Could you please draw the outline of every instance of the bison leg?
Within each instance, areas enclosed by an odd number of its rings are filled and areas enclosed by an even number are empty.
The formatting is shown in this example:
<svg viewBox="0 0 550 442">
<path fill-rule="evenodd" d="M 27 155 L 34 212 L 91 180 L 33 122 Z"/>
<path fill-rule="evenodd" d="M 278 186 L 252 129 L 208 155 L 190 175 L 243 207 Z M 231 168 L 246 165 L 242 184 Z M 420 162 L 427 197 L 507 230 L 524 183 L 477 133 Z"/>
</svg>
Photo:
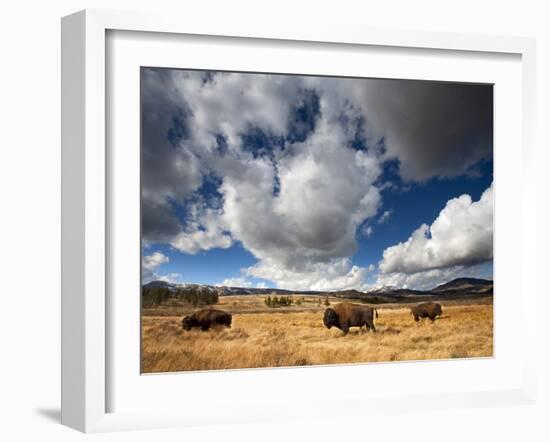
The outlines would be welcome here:
<svg viewBox="0 0 550 442">
<path fill-rule="evenodd" d="M 435 315 L 431 314 L 430 316 L 429 314 L 429 318 L 431 321 L 433 323 L 435 319 Z"/>
<path fill-rule="evenodd" d="M 349 331 L 349 326 L 346 324 L 342 324 L 341 328 L 344 335 L 347 335 Z"/>
<path fill-rule="evenodd" d="M 372 324 L 371 325 L 373 332 L 376 332 L 376 329 L 374 323 Z"/>
<path fill-rule="evenodd" d="M 416 314 L 414 314 L 414 321 L 418 322 L 419 320 L 419 316 Z"/>
</svg>

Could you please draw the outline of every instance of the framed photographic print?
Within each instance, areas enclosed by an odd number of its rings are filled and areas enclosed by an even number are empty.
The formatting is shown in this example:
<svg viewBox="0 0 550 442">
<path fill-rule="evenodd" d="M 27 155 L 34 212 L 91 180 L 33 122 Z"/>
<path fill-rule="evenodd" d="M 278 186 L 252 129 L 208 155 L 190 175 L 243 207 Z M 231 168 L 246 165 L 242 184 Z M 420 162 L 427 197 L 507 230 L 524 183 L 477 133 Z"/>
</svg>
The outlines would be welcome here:
<svg viewBox="0 0 550 442">
<path fill-rule="evenodd" d="M 331 415 L 368 414 L 375 410 L 434 409 L 530 402 L 534 393 L 533 322 L 521 321 L 537 293 L 527 263 L 534 244 L 534 197 L 528 173 L 533 162 L 532 127 L 534 84 L 533 43 L 530 39 L 341 28 L 277 28 L 210 23 L 105 11 L 85 11 L 63 19 L 63 364 L 62 421 L 82 431 L 197 425 Z M 324 387 L 338 378 L 339 395 Z M 523 186 L 516 186 L 518 164 L 522 166 Z"/>
<path fill-rule="evenodd" d="M 162 372 L 458 358 L 493 357 L 493 85 L 419 80 L 329 77 L 142 67 L 140 77 L 141 93 L 142 373 Z"/>
</svg>

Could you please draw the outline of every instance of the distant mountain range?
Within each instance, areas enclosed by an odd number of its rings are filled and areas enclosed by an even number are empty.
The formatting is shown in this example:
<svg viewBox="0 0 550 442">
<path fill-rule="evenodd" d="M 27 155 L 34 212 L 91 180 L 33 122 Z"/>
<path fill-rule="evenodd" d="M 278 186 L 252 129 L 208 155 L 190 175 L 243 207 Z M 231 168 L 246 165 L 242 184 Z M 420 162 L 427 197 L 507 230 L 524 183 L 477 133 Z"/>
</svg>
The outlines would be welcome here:
<svg viewBox="0 0 550 442">
<path fill-rule="evenodd" d="M 457 278 L 429 290 L 415 290 L 386 286 L 364 292 L 352 289 L 332 292 L 316 291 L 299 291 L 269 288 L 235 287 L 194 284 L 177 284 L 159 280 L 151 281 L 142 286 L 143 291 L 153 288 L 164 288 L 174 292 L 198 291 L 200 293 L 217 292 L 219 296 L 264 294 L 265 295 L 329 295 L 349 299 L 355 299 L 375 304 L 390 303 L 413 302 L 434 299 L 466 299 L 493 296 L 493 280 L 470 278 Z"/>
<path fill-rule="evenodd" d="M 219 286 L 196 284 L 178 284 L 159 280 L 154 280 L 143 285 L 143 289 L 154 288 L 166 288 L 174 292 L 178 291 L 182 292 L 195 290 L 207 292 L 208 291 L 217 291 L 220 296 L 258 294 L 283 294 L 288 295 L 297 294 L 318 295 L 324 292 L 312 291 L 296 291 L 274 288 L 261 288 L 243 287 Z"/>
<path fill-rule="evenodd" d="M 351 299 L 356 299 L 375 304 L 414 302 L 425 301 L 437 299 L 441 300 L 445 299 L 449 300 L 454 299 L 471 299 L 488 297 L 493 295 L 493 280 L 469 278 L 457 278 L 436 287 L 430 290 L 417 290 L 392 287 L 382 287 L 365 292 L 361 292 L 354 290 L 341 291 L 333 294 L 334 296 Z"/>
<path fill-rule="evenodd" d="M 458 278 L 453 280 L 446 283 L 439 285 L 430 291 L 434 292 L 465 290 L 474 291 L 484 290 L 490 287 L 492 289 L 493 285 L 493 281 L 483 279 L 471 278 Z"/>
</svg>

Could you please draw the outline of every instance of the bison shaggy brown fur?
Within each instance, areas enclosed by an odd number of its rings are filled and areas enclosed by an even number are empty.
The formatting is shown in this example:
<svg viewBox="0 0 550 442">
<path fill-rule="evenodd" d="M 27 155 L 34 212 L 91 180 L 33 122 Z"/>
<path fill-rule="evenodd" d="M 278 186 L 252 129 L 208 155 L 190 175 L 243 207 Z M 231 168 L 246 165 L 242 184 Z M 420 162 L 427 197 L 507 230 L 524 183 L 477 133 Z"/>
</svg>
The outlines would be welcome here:
<svg viewBox="0 0 550 442">
<path fill-rule="evenodd" d="M 414 318 L 415 321 L 419 321 L 419 318 L 428 318 L 432 321 L 434 321 L 436 317 L 442 315 L 442 308 L 439 303 L 429 302 L 424 302 L 411 307 L 411 314 Z"/>
<path fill-rule="evenodd" d="M 377 310 L 368 306 L 355 304 L 347 302 L 343 302 L 335 305 L 331 308 L 327 308 L 324 313 L 323 321 L 325 326 L 330 329 L 333 326 L 342 330 L 345 336 L 347 335 L 350 327 L 358 326 L 362 331 L 362 325 L 366 326 L 367 331 L 371 329 L 375 332 L 376 330 L 374 323 L 374 316 L 378 317 L 378 313 Z"/>
<path fill-rule="evenodd" d="M 182 328 L 186 330 L 190 330 L 193 328 L 199 328 L 203 331 L 209 330 L 211 326 L 219 325 L 223 325 L 227 327 L 231 327 L 232 315 L 224 311 L 209 308 L 211 309 L 202 309 L 197 311 L 190 315 L 186 316 L 182 319 Z"/>
</svg>

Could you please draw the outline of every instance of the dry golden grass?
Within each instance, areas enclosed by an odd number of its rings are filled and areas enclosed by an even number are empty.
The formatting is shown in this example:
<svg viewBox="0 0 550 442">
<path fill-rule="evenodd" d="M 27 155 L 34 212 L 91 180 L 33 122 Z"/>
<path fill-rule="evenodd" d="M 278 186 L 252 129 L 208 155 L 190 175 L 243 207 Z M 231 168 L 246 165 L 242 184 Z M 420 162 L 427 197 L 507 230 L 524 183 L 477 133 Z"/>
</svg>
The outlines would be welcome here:
<svg viewBox="0 0 550 442">
<path fill-rule="evenodd" d="M 150 309 L 142 318 L 142 371 L 146 373 L 266 367 L 295 366 L 390 361 L 483 357 L 493 356 L 493 307 L 491 303 L 460 305 L 443 305 L 443 316 L 432 324 L 429 320 L 414 323 L 407 306 L 378 307 L 379 317 L 375 322 L 377 333 L 367 332 L 360 333 L 358 328 L 353 328 L 346 337 L 340 330 L 333 328 L 329 330 L 324 327 L 321 316 L 326 306 L 311 302 L 296 306 L 270 310 L 263 303 L 263 297 L 241 296 L 222 297 L 216 307 L 233 312 L 233 325 L 231 329 L 219 328 L 204 332 L 196 330 L 187 332 L 181 329 L 181 315 L 190 308 L 173 306 L 179 316 L 169 316 L 170 308 L 160 308 L 158 317 Z"/>
</svg>

